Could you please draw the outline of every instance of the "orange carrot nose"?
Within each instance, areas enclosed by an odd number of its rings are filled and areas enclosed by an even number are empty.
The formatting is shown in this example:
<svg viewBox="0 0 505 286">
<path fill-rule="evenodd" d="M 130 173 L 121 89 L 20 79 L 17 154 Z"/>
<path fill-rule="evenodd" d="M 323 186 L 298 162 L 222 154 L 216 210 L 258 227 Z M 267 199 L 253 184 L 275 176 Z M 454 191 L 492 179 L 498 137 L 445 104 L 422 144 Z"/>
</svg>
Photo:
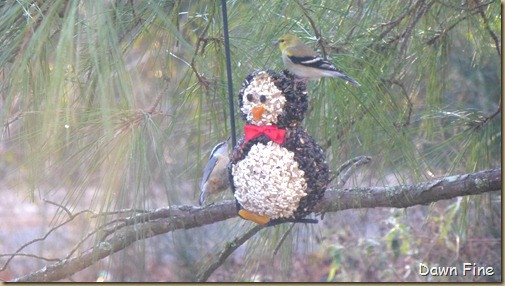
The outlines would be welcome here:
<svg viewBox="0 0 505 286">
<path fill-rule="evenodd" d="M 264 107 L 260 106 L 257 106 L 252 108 L 252 113 L 254 120 L 258 121 L 261 117 L 264 111 Z"/>
</svg>

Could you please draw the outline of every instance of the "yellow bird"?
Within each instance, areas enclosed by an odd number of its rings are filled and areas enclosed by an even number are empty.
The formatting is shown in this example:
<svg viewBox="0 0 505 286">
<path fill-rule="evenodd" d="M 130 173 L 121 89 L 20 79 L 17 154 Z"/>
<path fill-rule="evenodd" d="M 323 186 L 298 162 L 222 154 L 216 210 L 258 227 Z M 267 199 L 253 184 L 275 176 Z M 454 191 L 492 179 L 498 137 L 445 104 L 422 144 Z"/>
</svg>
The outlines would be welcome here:
<svg viewBox="0 0 505 286">
<path fill-rule="evenodd" d="M 311 48 L 294 35 L 290 34 L 285 35 L 280 37 L 277 42 L 282 53 L 282 58 L 286 68 L 297 77 L 305 80 L 308 79 L 318 79 L 322 77 L 328 77 L 341 78 L 357 86 L 361 85 L 355 80 L 346 75 L 342 70 L 336 67 L 330 62 L 322 58 Z"/>
</svg>

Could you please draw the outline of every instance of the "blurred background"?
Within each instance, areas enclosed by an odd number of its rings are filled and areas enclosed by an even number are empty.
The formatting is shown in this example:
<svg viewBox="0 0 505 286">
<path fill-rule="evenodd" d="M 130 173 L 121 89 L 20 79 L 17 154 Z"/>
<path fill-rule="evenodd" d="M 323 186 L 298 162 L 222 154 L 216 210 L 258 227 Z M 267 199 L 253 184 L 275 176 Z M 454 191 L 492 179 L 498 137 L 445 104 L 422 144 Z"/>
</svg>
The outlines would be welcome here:
<svg viewBox="0 0 505 286">
<path fill-rule="evenodd" d="M 177 204 L 197 205 L 202 171 L 212 146 L 230 136 L 221 1 L 94 1 L 16 1 L 0 1 L 0 118 L 2 125 L 0 141 L 0 264 L 1 281 L 25 275 L 67 257 L 75 257 L 95 243 L 98 234 L 87 236 L 101 225 L 132 213 L 106 215 L 117 210 L 148 210 Z M 340 80 L 327 78 L 309 83 L 310 107 L 303 125 L 323 148 L 333 171 L 353 156 L 371 156 L 373 161 L 358 170 L 344 188 L 420 183 L 434 178 L 501 167 L 501 4 L 497 1 L 476 0 L 448 1 L 429 0 L 407 1 L 298 1 L 227 1 L 235 105 L 243 78 L 254 69 L 283 70 L 280 52 L 272 43 L 290 31 L 361 83 L 359 89 Z M 501 281 L 501 193 L 488 193 L 402 209 L 384 208 L 349 210 L 328 214 L 316 225 L 297 225 L 286 235 L 288 224 L 262 230 L 234 253 L 210 276 L 208 281 L 483 281 Z M 199 228 L 173 232 L 139 241 L 63 281 L 194 281 L 229 241 L 254 226 L 249 222 L 235 218 Z M 495 268 L 494 277 L 429 277 L 418 275 L 419 263 L 435 266 L 459 266 L 465 261 Z M 33 242 L 10 261 L 10 255 L 28 242 Z M 243 123 L 236 112 L 237 132 L 240 136 Z M 233 198 L 229 190 L 215 201 Z M 61 228 L 69 216 L 86 210 Z"/>
</svg>

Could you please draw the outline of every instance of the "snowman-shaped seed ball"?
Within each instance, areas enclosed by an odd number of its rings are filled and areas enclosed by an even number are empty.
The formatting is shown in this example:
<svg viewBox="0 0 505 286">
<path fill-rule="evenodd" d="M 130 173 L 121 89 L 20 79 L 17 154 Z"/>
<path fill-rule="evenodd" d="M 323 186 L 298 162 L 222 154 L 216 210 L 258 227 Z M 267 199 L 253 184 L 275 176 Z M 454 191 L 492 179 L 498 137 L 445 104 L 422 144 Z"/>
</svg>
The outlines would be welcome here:
<svg viewBox="0 0 505 286">
<path fill-rule="evenodd" d="M 240 217 L 262 224 L 268 223 L 272 225 L 276 223 L 291 221 L 297 222 L 312 221 L 303 219 L 322 197 L 329 180 L 329 172 L 324 153 L 321 148 L 308 133 L 302 130 L 300 126 L 308 106 L 308 101 L 305 85 L 300 83 L 294 84 L 294 80 L 290 75 L 268 71 L 255 71 L 247 76 L 239 93 L 239 104 L 242 118 L 246 120 L 244 135 L 235 146 L 230 162 L 229 169 L 230 179 Z"/>
</svg>

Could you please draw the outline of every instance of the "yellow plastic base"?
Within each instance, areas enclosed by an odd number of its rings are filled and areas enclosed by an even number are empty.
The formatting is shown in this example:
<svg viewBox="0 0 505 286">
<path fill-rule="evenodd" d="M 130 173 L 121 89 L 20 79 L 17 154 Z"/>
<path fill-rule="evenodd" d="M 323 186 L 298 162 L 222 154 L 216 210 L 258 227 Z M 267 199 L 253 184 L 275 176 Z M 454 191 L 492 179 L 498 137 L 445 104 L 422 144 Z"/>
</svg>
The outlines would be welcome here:
<svg viewBox="0 0 505 286">
<path fill-rule="evenodd" d="M 259 215 L 255 213 L 243 209 L 241 210 L 240 210 L 238 214 L 243 218 L 247 220 L 249 220 L 261 225 L 268 223 L 270 220 L 271 219 L 265 216 Z"/>
</svg>

